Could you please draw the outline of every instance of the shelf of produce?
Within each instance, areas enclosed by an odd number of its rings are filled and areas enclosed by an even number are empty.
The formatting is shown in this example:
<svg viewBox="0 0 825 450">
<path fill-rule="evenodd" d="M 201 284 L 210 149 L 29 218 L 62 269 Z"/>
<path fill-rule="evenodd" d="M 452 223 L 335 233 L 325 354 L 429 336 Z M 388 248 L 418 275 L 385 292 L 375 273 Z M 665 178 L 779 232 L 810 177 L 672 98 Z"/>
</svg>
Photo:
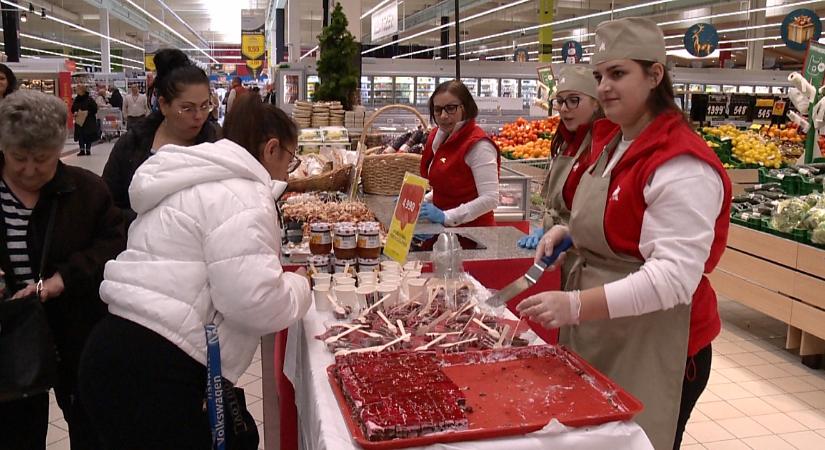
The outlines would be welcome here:
<svg viewBox="0 0 825 450">
<path fill-rule="evenodd" d="M 728 248 L 717 268 L 709 277 L 714 287 L 720 294 L 788 324 L 788 337 L 785 348 L 798 350 L 805 364 L 818 365 L 825 350 L 825 298 L 822 294 L 825 290 L 825 250 L 733 224 L 729 231 Z"/>
</svg>

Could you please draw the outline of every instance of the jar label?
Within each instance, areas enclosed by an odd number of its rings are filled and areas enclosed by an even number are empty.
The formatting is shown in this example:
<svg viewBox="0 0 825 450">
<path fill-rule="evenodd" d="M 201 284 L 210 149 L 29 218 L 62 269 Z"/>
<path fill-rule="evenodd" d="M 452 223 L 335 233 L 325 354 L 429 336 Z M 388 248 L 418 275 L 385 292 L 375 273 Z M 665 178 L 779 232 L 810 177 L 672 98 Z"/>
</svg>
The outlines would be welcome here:
<svg viewBox="0 0 825 450">
<path fill-rule="evenodd" d="M 344 236 L 336 235 L 334 242 L 334 247 L 337 249 L 355 249 L 357 241 L 355 235 L 348 236 Z"/>
<path fill-rule="evenodd" d="M 310 238 L 310 244 L 315 245 L 326 245 L 332 243 L 332 239 L 330 233 L 326 232 L 312 232 Z"/>
<path fill-rule="evenodd" d="M 376 248 L 380 247 L 380 238 L 378 234 L 374 235 L 358 235 L 358 248 Z"/>
</svg>

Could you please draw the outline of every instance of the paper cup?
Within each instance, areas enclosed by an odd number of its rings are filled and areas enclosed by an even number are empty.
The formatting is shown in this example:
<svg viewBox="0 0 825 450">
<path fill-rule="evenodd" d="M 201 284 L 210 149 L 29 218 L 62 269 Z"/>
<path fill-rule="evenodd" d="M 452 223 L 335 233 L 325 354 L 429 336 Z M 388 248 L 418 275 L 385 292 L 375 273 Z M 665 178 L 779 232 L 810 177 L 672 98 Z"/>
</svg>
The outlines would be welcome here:
<svg viewBox="0 0 825 450">
<path fill-rule="evenodd" d="M 318 274 L 313 274 L 311 278 L 313 286 L 323 285 L 327 285 L 327 286 L 331 284 L 331 274 L 325 273 L 316 273 Z"/>
<path fill-rule="evenodd" d="M 395 283 L 400 283 L 402 277 L 400 274 L 388 272 L 381 272 L 380 277 L 381 284 L 382 283 L 386 282 Z"/>
<path fill-rule="evenodd" d="M 407 280 L 406 279 L 407 291 L 407 298 L 422 303 L 427 300 L 426 293 L 427 292 L 426 285 L 427 280 L 423 278 L 412 278 Z"/>
<path fill-rule="evenodd" d="M 350 273 L 335 273 L 331 275 L 333 279 L 333 280 L 343 278 L 353 278 L 353 275 Z"/>
<path fill-rule="evenodd" d="M 419 263 L 415 261 L 412 261 L 405 263 L 403 267 L 404 271 L 419 271 L 420 273 Z"/>
<path fill-rule="evenodd" d="M 339 285 L 332 288 L 335 295 L 336 299 L 339 304 L 353 308 L 353 313 L 358 308 L 358 304 L 356 296 L 356 289 L 354 285 Z"/>
<path fill-rule="evenodd" d="M 375 285 L 371 285 L 356 287 L 356 296 L 359 304 L 362 309 L 368 308 L 374 305 L 378 298 L 377 289 Z"/>
<path fill-rule="evenodd" d="M 400 271 L 402 266 L 398 263 L 394 261 L 381 261 L 380 266 L 382 271 L 389 270 Z"/>
<path fill-rule="evenodd" d="M 378 278 L 378 274 L 375 272 L 360 272 L 357 274 L 358 278 L 359 284 L 377 284 Z"/>
<path fill-rule="evenodd" d="M 378 299 L 382 298 L 387 295 L 391 296 L 382 304 L 385 308 L 394 306 L 398 304 L 399 298 L 399 284 L 382 283 L 377 286 Z"/>
<path fill-rule="evenodd" d="M 328 312 L 333 310 L 333 306 L 330 302 L 328 298 L 328 294 L 330 293 L 330 285 L 317 285 L 313 287 L 313 294 L 315 305 L 316 310 L 323 312 Z"/>
<path fill-rule="evenodd" d="M 346 285 L 355 286 L 356 282 L 357 281 L 353 278 L 349 277 L 341 277 L 334 279 L 334 285 L 337 286 L 344 286 Z"/>
</svg>

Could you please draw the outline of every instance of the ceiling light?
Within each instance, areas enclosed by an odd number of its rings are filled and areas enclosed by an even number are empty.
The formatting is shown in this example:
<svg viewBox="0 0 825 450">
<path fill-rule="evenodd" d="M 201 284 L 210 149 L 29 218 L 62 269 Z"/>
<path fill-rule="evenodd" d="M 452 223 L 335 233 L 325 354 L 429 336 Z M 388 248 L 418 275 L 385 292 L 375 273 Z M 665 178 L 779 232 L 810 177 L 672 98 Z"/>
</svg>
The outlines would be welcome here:
<svg viewBox="0 0 825 450">
<path fill-rule="evenodd" d="M 181 39 L 193 47 L 198 47 L 197 46 L 171 27 L 141 7 L 131 0 L 124 0 L 128 3 L 137 9 L 137 10 L 146 15 L 161 25 Z M 218 61 L 206 52 L 201 50 L 201 51 L 207 58 L 211 59 L 213 63 L 218 63 Z"/>
<path fill-rule="evenodd" d="M 364 19 L 365 18 L 377 10 L 390 1 L 391 0 L 384 0 L 378 4 L 374 7 L 369 10 L 365 13 L 361 15 L 360 19 Z"/>
<path fill-rule="evenodd" d="M 27 22 L 27 16 L 25 12 L 20 14 L 20 22 L 25 23 Z"/>
<path fill-rule="evenodd" d="M 312 53 L 319 49 L 319 46 L 315 46 L 299 58 L 299 60 L 302 60 Z"/>
</svg>

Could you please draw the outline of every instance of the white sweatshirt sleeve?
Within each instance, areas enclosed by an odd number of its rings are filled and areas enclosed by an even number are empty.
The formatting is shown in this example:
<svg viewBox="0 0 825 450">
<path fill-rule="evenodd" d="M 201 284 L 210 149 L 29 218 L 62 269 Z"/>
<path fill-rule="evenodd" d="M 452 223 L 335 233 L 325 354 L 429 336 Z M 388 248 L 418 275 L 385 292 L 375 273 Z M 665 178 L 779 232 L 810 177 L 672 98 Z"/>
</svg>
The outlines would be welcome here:
<svg viewBox="0 0 825 450">
<path fill-rule="evenodd" d="M 640 315 L 656 311 L 672 308 L 679 304 L 690 304 L 693 295 L 701 279 L 715 234 L 715 223 L 723 202 L 724 188 L 718 173 L 711 166 L 692 156 L 684 155 L 672 159 L 658 168 L 643 191 L 647 206 L 643 218 L 639 244 L 639 249 L 645 261 L 640 270 L 624 278 L 604 286 L 610 317 L 615 318 Z"/>
<path fill-rule="evenodd" d="M 465 162 L 470 168 L 473 174 L 476 187 L 479 194 L 477 198 L 445 212 L 445 226 L 455 226 L 469 222 L 496 208 L 499 200 L 499 185 L 497 155 L 497 151 L 494 145 L 484 138 L 474 145 L 465 155 Z"/>
</svg>

